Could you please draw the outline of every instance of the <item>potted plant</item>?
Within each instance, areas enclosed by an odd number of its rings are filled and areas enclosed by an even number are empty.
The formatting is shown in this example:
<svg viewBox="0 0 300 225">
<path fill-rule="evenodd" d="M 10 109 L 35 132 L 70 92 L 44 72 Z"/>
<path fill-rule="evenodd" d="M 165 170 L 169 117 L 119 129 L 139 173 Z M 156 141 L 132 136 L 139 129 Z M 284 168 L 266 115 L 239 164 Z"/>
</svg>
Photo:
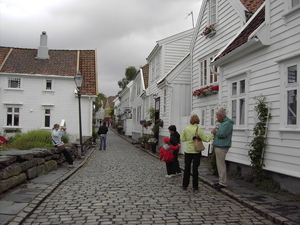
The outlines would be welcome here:
<svg viewBox="0 0 300 225">
<path fill-rule="evenodd" d="M 153 154 L 154 153 L 156 153 L 156 145 L 158 140 L 155 138 L 153 137 L 149 139 L 148 142 L 151 146 Z"/>
</svg>

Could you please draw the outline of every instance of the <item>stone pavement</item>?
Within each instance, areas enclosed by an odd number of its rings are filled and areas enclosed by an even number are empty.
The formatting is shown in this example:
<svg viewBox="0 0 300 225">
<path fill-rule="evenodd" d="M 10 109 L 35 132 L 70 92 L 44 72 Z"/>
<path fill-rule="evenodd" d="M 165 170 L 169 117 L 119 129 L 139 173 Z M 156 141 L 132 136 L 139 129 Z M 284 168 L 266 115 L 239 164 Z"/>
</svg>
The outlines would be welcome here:
<svg viewBox="0 0 300 225">
<path fill-rule="evenodd" d="M 64 167 L 34 179 L 9 193 L 0 199 L 0 224 L 137 224 L 276 224 L 299 224 L 299 209 L 291 219 L 296 219 L 292 222 L 285 218 L 289 213 L 280 216 L 276 207 L 268 208 L 270 202 L 275 201 L 279 202 L 282 200 L 261 195 L 260 203 L 255 191 L 234 181 L 230 181 L 228 188 L 218 191 L 211 187 L 212 183 L 217 180 L 208 173 L 209 169 L 205 166 L 200 166 L 201 178 L 204 182 L 199 185 L 200 191 L 193 191 L 191 187 L 187 191 L 181 190 L 182 177 L 178 176 L 170 179 L 163 177 L 166 173 L 165 163 L 161 162 L 153 157 L 158 157 L 147 151 L 143 151 L 131 144 L 132 140 L 125 136 L 121 138 L 110 130 L 108 136 L 108 146 L 106 150 L 91 149 L 83 160 L 77 161 L 79 167 L 71 169 Z M 181 166 L 184 165 L 181 158 Z"/>
</svg>

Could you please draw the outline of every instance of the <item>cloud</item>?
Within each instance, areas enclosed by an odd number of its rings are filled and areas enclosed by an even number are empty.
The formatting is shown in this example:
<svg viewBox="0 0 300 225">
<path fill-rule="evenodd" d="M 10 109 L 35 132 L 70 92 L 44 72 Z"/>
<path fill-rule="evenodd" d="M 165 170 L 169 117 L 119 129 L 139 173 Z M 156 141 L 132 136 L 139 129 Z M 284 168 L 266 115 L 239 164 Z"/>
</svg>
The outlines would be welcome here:
<svg viewBox="0 0 300 225">
<path fill-rule="evenodd" d="M 1 0 L 0 5 L 0 37 L 1 35 L 0 45 L 5 46 L 27 48 L 37 48 L 39 44 L 39 37 L 42 31 L 46 31 L 48 35 L 48 47 L 51 49 L 97 49 L 98 56 L 99 91 L 108 96 L 112 95 L 116 95 L 119 90 L 117 82 L 123 78 L 127 67 L 134 66 L 137 68 L 146 64 L 146 59 L 156 44 L 156 41 L 192 28 L 192 21 L 191 17 L 186 18 L 189 12 L 193 11 L 195 24 L 200 9 L 201 1 L 197 0 L 121 0 L 29 0 Z"/>
</svg>

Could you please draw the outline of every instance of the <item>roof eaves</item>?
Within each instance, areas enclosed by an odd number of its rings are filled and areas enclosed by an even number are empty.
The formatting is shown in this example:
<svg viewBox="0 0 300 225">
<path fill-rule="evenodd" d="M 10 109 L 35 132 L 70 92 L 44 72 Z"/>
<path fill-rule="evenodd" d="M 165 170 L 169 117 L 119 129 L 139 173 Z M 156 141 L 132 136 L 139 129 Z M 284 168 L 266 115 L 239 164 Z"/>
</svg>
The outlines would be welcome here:
<svg viewBox="0 0 300 225">
<path fill-rule="evenodd" d="M 231 40 L 232 41 L 229 41 L 225 47 L 221 49 L 221 51 L 216 55 L 212 61 L 213 62 L 217 60 L 220 60 L 220 58 L 225 57 L 220 55 L 224 52 L 225 52 L 226 49 L 232 44 L 251 23 L 256 17 L 260 11 L 264 9 L 265 3 L 263 3 L 260 7 L 255 13 L 247 22 L 241 29 Z M 259 29 L 258 28 L 248 36 L 248 37 L 252 36 L 250 35 Z M 248 40 L 249 42 L 249 39 Z"/>
</svg>

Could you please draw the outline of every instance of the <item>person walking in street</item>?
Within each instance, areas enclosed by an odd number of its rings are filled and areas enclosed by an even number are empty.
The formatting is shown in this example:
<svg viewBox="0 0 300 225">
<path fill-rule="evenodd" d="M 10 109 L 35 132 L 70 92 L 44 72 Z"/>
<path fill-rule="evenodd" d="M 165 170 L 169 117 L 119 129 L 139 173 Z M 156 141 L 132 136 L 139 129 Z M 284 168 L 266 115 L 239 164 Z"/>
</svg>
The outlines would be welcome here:
<svg viewBox="0 0 300 225">
<path fill-rule="evenodd" d="M 193 162 L 192 172 L 193 188 L 194 190 L 198 190 L 198 168 L 200 165 L 201 156 L 201 152 L 196 152 L 194 148 L 194 143 L 193 139 L 195 138 L 196 129 L 198 128 L 198 136 L 201 138 L 203 142 L 208 142 L 212 140 L 213 139 L 213 135 L 212 134 L 208 136 L 205 134 L 203 130 L 197 127 L 200 122 L 200 118 L 196 115 L 192 115 L 190 118 L 190 125 L 185 127 L 181 135 L 180 134 L 180 138 L 182 142 L 186 142 L 185 157 L 185 166 L 182 187 L 185 191 L 189 185 L 191 172 L 191 165 Z"/>
<path fill-rule="evenodd" d="M 168 128 L 170 135 L 170 144 L 174 146 L 177 146 L 177 144 L 180 148 L 180 135 L 177 131 L 177 129 L 175 125 L 172 125 L 168 127 Z M 181 170 L 179 164 L 178 157 L 179 151 L 179 147 L 178 149 L 173 151 L 174 156 L 174 160 L 173 164 L 174 168 L 173 170 L 176 174 L 177 175 L 181 175 Z"/>
<path fill-rule="evenodd" d="M 161 161 L 165 161 L 167 170 L 167 175 L 165 175 L 166 178 L 170 178 L 176 175 L 175 174 L 173 163 L 174 161 L 174 156 L 173 151 L 178 149 L 179 147 L 178 145 L 176 146 L 171 145 L 170 143 L 170 139 L 166 137 L 162 139 L 164 143 L 160 150 L 160 154 L 159 158 Z"/>
<path fill-rule="evenodd" d="M 74 167 L 74 161 L 71 154 L 68 149 L 67 150 L 64 144 L 61 139 L 62 137 L 66 135 L 66 129 L 65 127 L 60 129 L 60 125 L 58 124 L 54 124 L 52 131 L 51 138 L 52 136 L 52 142 L 55 147 L 57 147 L 58 151 L 63 153 L 64 156 L 69 165 L 69 167 Z"/>
<path fill-rule="evenodd" d="M 217 168 L 219 176 L 219 182 L 214 184 L 214 187 L 218 188 L 226 188 L 227 186 L 227 171 L 225 159 L 226 155 L 228 151 L 231 146 L 232 138 L 233 127 L 234 121 L 230 119 L 226 116 L 226 114 L 225 110 L 218 110 L 216 114 L 216 117 L 220 125 L 212 130 L 211 132 L 214 136 L 213 145 L 215 149 Z"/>
<path fill-rule="evenodd" d="M 106 150 L 106 140 L 108 129 L 106 125 L 106 122 L 104 122 L 103 121 L 102 126 L 100 126 L 97 133 L 98 133 L 99 136 L 100 134 L 100 143 L 99 150 L 102 150 L 103 147 L 103 150 Z"/>
</svg>

